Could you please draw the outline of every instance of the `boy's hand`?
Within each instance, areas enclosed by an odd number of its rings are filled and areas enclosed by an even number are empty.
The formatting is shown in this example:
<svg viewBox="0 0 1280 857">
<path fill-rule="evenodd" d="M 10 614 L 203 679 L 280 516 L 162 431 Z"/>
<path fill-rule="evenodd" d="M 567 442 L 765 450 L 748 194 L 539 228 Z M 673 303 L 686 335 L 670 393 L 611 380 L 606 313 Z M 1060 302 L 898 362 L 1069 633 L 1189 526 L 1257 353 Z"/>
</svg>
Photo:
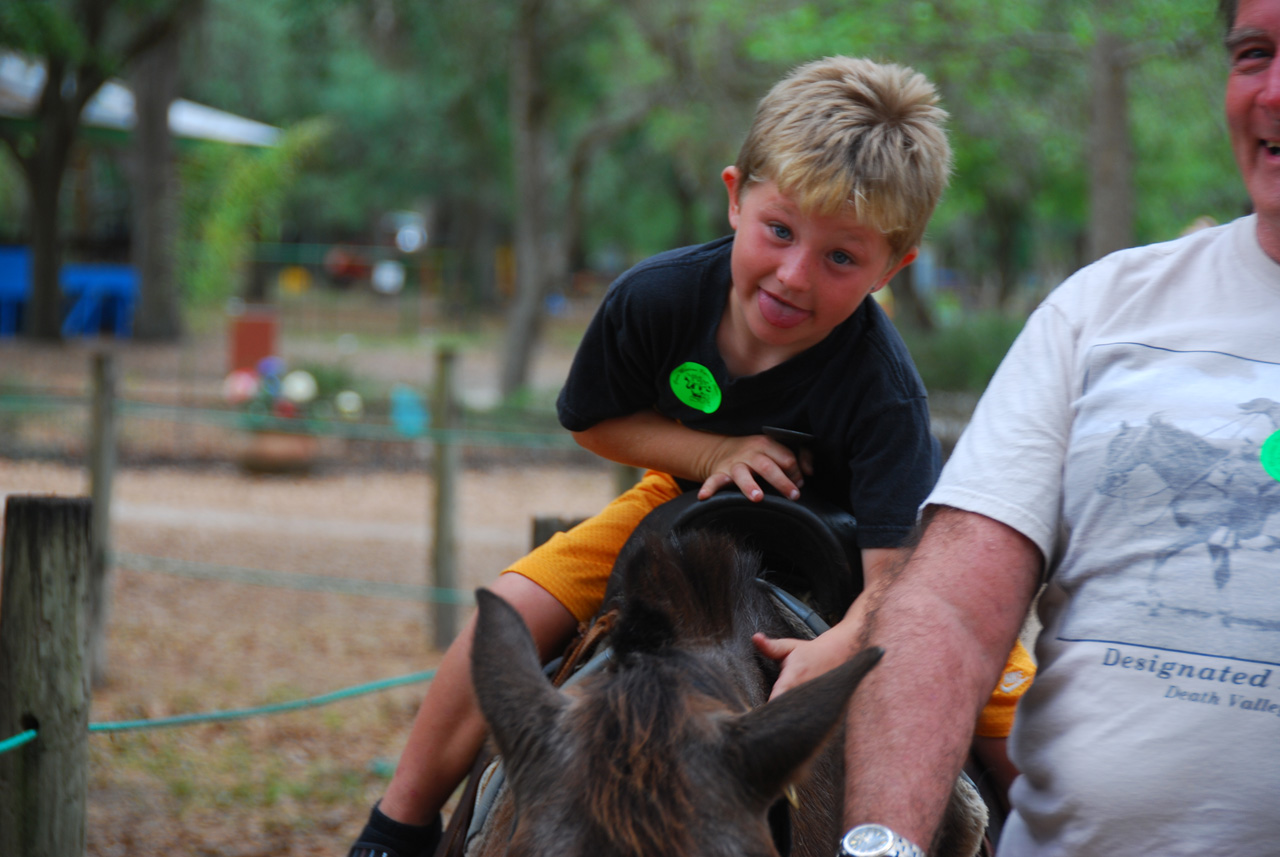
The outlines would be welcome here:
<svg viewBox="0 0 1280 857">
<path fill-rule="evenodd" d="M 791 638 L 775 639 L 760 633 L 753 634 L 752 640 L 757 649 L 765 656 L 780 662 L 781 672 L 770 694 L 771 699 L 800 684 L 817 677 L 845 662 L 856 653 L 856 646 L 841 633 L 837 626 L 812 640 L 803 640 Z"/>
<path fill-rule="evenodd" d="M 798 456 L 782 444 L 763 435 L 752 435 L 739 437 L 724 437 L 715 447 L 707 469 L 711 475 L 706 478 L 698 493 L 698 499 L 706 499 L 728 485 L 736 485 L 742 493 L 752 501 L 762 501 L 764 494 L 756 480 L 757 475 L 785 496 L 793 500 L 799 497 L 804 475 L 813 471 L 807 451 Z"/>
</svg>

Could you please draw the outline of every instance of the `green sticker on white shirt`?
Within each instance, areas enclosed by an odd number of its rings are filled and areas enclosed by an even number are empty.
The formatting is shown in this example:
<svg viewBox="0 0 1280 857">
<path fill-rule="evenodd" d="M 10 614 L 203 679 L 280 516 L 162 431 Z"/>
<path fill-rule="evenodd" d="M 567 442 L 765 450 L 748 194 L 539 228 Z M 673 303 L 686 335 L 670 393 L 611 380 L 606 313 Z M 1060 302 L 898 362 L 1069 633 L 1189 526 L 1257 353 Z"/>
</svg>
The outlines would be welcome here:
<svg viewBox="0 0 1280 857">
<path fill-rule="evenodd" d="M 1273 479 L 1280 481 L 1280 430 L 1269 436 L 1260 449 L 1260 457 L 1263 468 Z"/>
<path fill-rule="evenodd" d="M 707 414 L 715 412 L 720 407 L 722 395 L 721 391 L 711 371 L 701 364 L 694 362 L 684 362 L 672 371 L 669 381 L 672 390 L 680 401 L 688 406 Z"/>
</svg>

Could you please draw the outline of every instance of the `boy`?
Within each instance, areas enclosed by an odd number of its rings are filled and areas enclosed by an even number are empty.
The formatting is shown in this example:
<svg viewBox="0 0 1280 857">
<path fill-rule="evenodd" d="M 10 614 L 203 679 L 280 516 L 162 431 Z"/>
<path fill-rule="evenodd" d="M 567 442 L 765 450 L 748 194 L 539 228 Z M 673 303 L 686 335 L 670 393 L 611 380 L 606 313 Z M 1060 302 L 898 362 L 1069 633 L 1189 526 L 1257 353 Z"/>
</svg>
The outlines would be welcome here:
<svg viewBox="0 0 1280 857">
<path fill-rule="evenodd" d="M 731 484 L 758 501 L 762 481 L 793 500 L 803 487 L 854 513 L 867 588 L 875 585 L 914 525 L 917 507 L 932 485 L 939 465 L 923 386 L 899 337 L 875 302 L 865 300 L 911 261 L 948 178 L 950 154 L 934 87 L 908 68 L 836 57 L 802 66 L 764 97 L 736 163 L 723 171 L 734 236 L 658 255 L 628 271 L 612 286 L 581 343 L 557 407 L 561 421 L 584 447 L 615 461 L 649 468 L 642 480 L 595 517 L 548 542 L 507 570 L 493 587 L 526 619 L 544 660 L 554 655 L 602 603 L 606 580 L 622 543 L 648 511 L 694 486 L 702 499 Z M 439 809 L 465 774 L 486 732 L 469 684 L 471 624 L 449 648 L 423 703 L 395 776 L 350 857 L 384 852 L 404 857 L 430 852 L 439 836 Z M 816 438 L 803 458 L 762 432 L 765 425 L 805 432 Z M 1011 720 L 1011 700 L 997 706 Z"/>
</svg>

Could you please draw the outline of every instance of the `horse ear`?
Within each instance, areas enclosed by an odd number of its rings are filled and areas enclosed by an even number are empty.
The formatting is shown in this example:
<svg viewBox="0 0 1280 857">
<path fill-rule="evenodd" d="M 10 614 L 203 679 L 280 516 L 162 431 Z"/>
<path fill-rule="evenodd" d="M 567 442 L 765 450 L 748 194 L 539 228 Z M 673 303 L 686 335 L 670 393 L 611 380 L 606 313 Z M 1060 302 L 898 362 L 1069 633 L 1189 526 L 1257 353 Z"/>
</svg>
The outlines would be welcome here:
<svg viewBox="0 0 1280 857">
<path fill-rule="evenodd" d="M 734 718 L 727 728 L 727 758 L 738 776 L 765 805 L 773 801 L 792 778 L 809 760 L 838 726 L 848 701 L 861 679 L 881 658 L 884 651 L 876 646 L 864 650 L 846 663 L 786 692 L 762 706 Z"/>
<path fill-rule="evenodd" d="M 535 644 L 522 618 L 505 600 L 488 590 L 480 589 L 476 594 L 478 613 L 471 655 L 472 681 L 479 704 L 502 754 L 510 760 L 512 769 L 518 769 L 523 761 L 540 753 L 548 744 L 557 715 L 567 703 L 565 697 L 551 685 L 543 673 Z"/>
</svg>

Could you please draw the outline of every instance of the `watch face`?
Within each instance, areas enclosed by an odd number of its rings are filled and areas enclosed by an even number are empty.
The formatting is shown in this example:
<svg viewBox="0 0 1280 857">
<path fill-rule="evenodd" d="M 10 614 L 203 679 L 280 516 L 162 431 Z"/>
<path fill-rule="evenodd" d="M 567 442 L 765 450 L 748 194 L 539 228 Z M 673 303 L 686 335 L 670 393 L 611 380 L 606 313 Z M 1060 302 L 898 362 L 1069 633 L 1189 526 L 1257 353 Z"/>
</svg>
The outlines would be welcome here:
<svg viewBox="0 0 1280 857">
<path fill-rule="evenodd" d="M 854 828 L 847 833 L 842 842 L 845 853 L 854 857 L 879 857 L 888 853 L 894 843 L 894 835 L 890 830 L 880 825 L 866 824 Z"/>
</svg>

